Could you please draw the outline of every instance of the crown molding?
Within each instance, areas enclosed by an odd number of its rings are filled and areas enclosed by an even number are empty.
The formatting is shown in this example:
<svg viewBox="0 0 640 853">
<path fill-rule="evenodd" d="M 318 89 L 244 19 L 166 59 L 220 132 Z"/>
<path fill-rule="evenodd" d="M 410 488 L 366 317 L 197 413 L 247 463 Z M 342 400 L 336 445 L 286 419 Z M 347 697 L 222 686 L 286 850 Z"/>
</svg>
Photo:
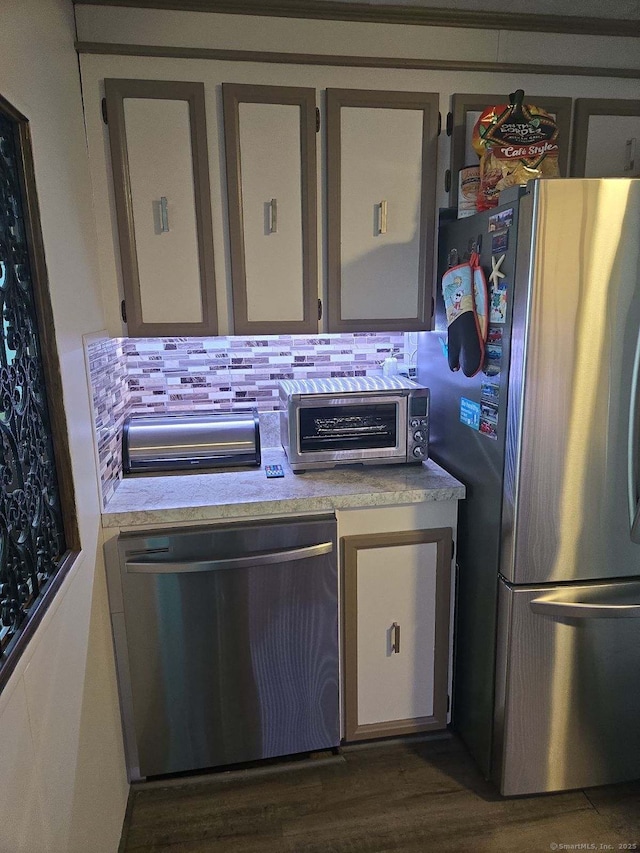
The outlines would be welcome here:
<svg viewBox="0 0 640 853">
<path fill-rule="evenodd" d="M 518 13 L 435 8 L 428 8 L 412 5 L 373 5 L 363 2 L 336 2 L 332 0 L 74 0 L 75 5 L 88 5 L 166 10 L 333 20 L 393 24 L 491 29 L 563 33 L 604 36 L 640 37 L 640 20 L 626 20 L 606 18 L 558 15 L 522 14 Z"/>
<path fill-rule="evenodd" d="M 580 66 L 546 65 L 481 61 L 423 59 L 363 56 L 357 55 L 307 54 L 279 52 L 197 48 L 77 41 L 74 46 L 79 54 L 113 55 L 211 60 L 224 61 L 352 67 L 386 68 L 455 71 L 504 72 L 550 75 L 559 75 L 640 79 L 640 69 Z"/>
</svg>

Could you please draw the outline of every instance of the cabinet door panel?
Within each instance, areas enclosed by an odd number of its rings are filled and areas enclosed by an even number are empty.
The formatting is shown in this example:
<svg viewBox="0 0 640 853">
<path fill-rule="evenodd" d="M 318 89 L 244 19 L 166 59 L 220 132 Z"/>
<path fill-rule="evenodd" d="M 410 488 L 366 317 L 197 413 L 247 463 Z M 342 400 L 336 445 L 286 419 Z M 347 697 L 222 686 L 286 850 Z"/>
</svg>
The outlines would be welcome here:
<svg viewBox="0 0 640 853">
<path fill-rule="evenodd" d="M 316 333 L 318 329 L 316 142 L 314 89 L 223 83 L 225 149 L 229 218 L 234 329 L 236 334 L 265 334 Z"/>
<path fill-rule="evenodd" d="M 415 110 L 365 109 L 343 109 L 341 121 L 341 154 L 344 167 L 341 173 L 341 315 L 343 320 L 399 318 L 412 316 L 417 307 L 420 269 L 420 213 L 422 158 L 422 114 Z M 380 233 L 380 205 L 384 202 L 387 208 L 386 228 Z"/>
<path fill-rule="evenodd" d="M 575 177 L 624 177 L 628 178 L 640 176 L 640 99 L 603 99 L 581 98 L 576 100 L 572 155 L 571 175 Z"/>
<path fill-rule="evenodd" d="M 426 93 L 327 89 L 328 331 L 365 331 L 418 330 L 429 328 L 432 281 L 437 141 L 438 95 Z"/>
<path fill-rule="evenodd" d="M 640 114 L 637 116 L 591 116 L 589 119 L 584 177 L 640 177 Z"/>
<path fill-rule="evenodd" d="M 432 716 L 434 699 L 434 659 L 425 651 L 434 648 L 435 640 L 437 547 L 435 543 L 419 544 L 364 550 L 358 556 L 357 574 L 358 594 L 358 720 L 362 725 L 392 720 Z M 400 635 L 400 652 L 396 654 L 392 649 L 396 629 Z"/>
<path fill-rule="evenodd" d="M 445 728 L 447 712 L 451 570 L 451 528 L 349 536 L 343 538 L 343 595 L 345 714 L 345 738 L 349 740 Z"/>
<path fill-rule="evenodd" d="M 184 335 L 217 334 L 217 316 L 213 259 L 213 242 L 204 96 L 204 84 L 168 81 L 105 79 L 105 88 L 117 218 L 128 331 L 129 336 Z"/>
<path fill-rule="evenodd" d="M 175 100 L 127 98 L 124 102 L 125 125 L 127 134 L 128 162 L 143 321 L 149 323 L 202 322 L 202 315 L 192 160 L 190 152 L 190 135 L 188 102 Z M 166 232 L 162 230 L 161 198 L 166 198 Z"/>
<path fill-rule="evenodd" d="M 302 215 L 299 108 L 293 105 L 240 103 L 239 108 L 241 183 L 243 210 L 247 312 L 248 321 L 304 321 L 303 293 L 301 285 L 303 278 Z"/>
</svg>

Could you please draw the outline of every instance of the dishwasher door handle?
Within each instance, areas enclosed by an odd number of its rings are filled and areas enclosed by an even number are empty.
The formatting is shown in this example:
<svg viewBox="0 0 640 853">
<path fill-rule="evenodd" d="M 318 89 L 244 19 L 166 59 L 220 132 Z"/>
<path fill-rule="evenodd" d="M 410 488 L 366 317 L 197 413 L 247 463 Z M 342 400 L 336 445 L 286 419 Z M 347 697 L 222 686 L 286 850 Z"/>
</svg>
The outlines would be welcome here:
<svg viewBox="0 0 640 853">
<path fill-rule="evenodd" d="M 126 573 L 138 573 L 167 574 L 197 572 L 206 572 L 254 566 L 260 566 L 311 558 L 333 552 L 333 541 L 313 545 L 276 551 L 256 552 L 252 554 L 235 558 L 228 558 L 217 560 L 162 561 L 138 559 L 126 561 Z"/>
<path fill-rule="evenodd" d="M 640 602 L 632 604 L 625 601 L 619 603 L 613 602 L 607 603 L 571 602 L 559 601 L 551 599 L 540 598 L 530 601 L 530 607 L 533 612 L 542 615 L 571 618 L 640 618 Z"/>
</svg>

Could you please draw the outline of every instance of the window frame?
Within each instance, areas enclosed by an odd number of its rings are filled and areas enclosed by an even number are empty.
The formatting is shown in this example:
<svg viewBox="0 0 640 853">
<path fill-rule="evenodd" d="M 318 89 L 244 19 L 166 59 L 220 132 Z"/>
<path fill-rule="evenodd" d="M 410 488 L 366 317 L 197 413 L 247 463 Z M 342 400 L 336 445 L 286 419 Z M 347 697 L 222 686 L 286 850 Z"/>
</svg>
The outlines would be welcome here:
<svg viewBox="0 0 640 853">
<path fill-rule="evenodd" d="M 23 208 L 25 229 L 31 272 L 32 289 L 45 385 L 64 534 L 67 549 L 60 560 L 57 572 L 46 583 L 29 610 L 25 621 L 0 658 L 0 692 L 4 689 L 16 666 L 66 577 L 79 556 L 81 546 L 77 517 L 69 441 L 63 398 L 63 390 L 41 224 L 29 123 L 28 119 L 0 94 L 0 112 L 14 124 L 14 137 L 17 154 L 17 163 Z"/>
</svg>

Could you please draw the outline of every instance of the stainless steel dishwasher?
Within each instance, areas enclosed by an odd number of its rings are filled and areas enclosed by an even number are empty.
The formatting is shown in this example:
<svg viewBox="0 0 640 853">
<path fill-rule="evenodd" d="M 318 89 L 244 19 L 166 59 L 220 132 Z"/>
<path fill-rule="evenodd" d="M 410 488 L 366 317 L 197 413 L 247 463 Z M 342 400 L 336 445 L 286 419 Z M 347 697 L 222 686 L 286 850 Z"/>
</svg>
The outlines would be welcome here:
<svg viewBox="0 0 640 853">
<path fill-rule="evenodd" d="M 107 560 L 109 594 L 129 775 L 131 780 L 328 748 L 339 744 L 338 641 L 338 604 L 335 518 L 311 518 L 298 521 L 281 520 L 120 535 L 117 544 L 117 560 Z"/>
</svg>

